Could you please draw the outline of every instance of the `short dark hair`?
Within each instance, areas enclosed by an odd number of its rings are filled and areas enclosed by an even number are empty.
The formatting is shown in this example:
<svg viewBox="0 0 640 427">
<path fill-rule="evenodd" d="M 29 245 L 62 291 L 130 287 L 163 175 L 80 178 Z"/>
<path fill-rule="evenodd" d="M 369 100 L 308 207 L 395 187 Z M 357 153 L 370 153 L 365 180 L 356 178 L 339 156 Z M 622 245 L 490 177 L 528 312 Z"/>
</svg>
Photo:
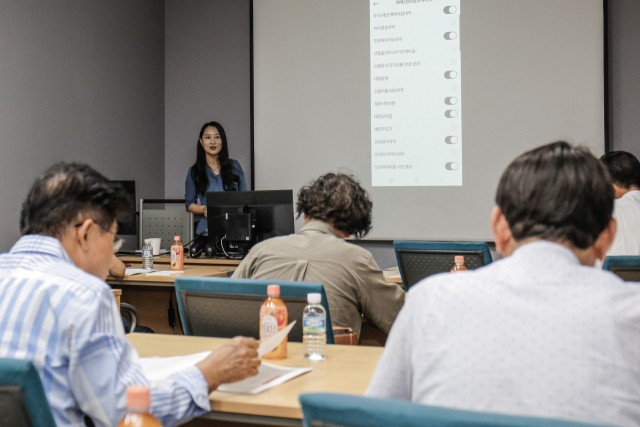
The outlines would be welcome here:
<svg viewBox="0 0 640 427">
<path fill-rule="evenodd" d="M 350 234 L 358 238 L 364 237 L 371 230 L 372 214 L 372 203 L 366 191 L 353 176 L 340 173 L 327 173 L 299 190 L 296 208 L 298 218 L 303 214 L 312 219 L 321 220 L 331 224 L 338 230 L 346 234 Z"/>
<path fill-rule="evenodd" d="M 76 163 L 66 163 L 62 162 L 54 165 L 37 178 L 23 204 L 20 219 L 20 226 L 21 234 L 38 234 L 61 237 L 69 225 L 84 216 L 90 217 L 99 225 L 108 229 L 114 220 L 119 219 L 126 215 L 127 207 L 130 202 L 128 194 L 121 186 L 110 182 L 102 175 L 88 165 Z"/>
<path fill-rule="evenodd" d="M 593 245 L 600 234 L 610 222 L 614 201 L 614 192 L 608 175 L 602 163 L 585 148 L 572 146 L 566 142 L 559 141 L 529 151 L 516 158 L 507 168 L 501 178 L 495 200 L 505 216 L 514 239 L 518 241 L 535 237 L 544 239 L 568 242 L 576 248 L 585 249 Z"/>
<path fill-rule="evenodd" d="M 626 189 L 633 187 L 640 187 L 640 163 L 634 155 L 628 152 L 622 151 L 613 151 L 603 155 L 600 159 L 606 167 L 614 184 L 619 187 Z"/>
</svg>

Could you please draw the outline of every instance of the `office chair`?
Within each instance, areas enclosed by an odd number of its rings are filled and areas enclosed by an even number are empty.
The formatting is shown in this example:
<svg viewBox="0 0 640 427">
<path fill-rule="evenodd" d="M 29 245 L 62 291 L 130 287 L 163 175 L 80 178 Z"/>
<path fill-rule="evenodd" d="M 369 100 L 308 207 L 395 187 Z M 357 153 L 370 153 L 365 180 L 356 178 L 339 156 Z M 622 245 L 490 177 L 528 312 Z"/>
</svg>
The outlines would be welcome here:
<svg viewBox="0 0 640 427">
<path fill-rule="evenodd" d="M 124 331 L 126 334 L 130 333 L 135 332 L 136 327 L 138 324 L 138 320 L 140 317 L 138 310 L 133 305 L 126 303 L 120 303 L 120 310 L 121 314 L 125 314 L 128 318 L 129 325 L 129 329 Z"/>
<path fill-rule="evenodd" d="M 610 271 L 626 281 L 640 282 L 640 256 L 607 256 L 604 261 L 602 269 Z"/>
<path fill-rule="evenodd" d="M 267 286 L 273 284 L 280 285 L 281 297 L 287 306 L 289 323 L 296 319 L 298 321 L 289 334 L 289 342 L 302 342 L 302 313 L 307 304 L 307 293 L 320 293 L 322 297 L 322 304 L 326 311 L 326 322 L 327 344 L 335 344 L 327 298 L 323 285 L 317 283 L 295 282 L 276 280 L 263 280 L 219 278 L 176 277 L 175 284 L 179 312 L 185 335 L 230 338 L 240 335 L 259 339 L 259 315 L 260 307 L 267 297 Z"/>
<path fill-rule="evenodd" d="M 6 359 L 0 359 L 0 426 L 25 427 L 56 427 L 54 419 L 37 370 L 31 362 L 26 360 Z"/>
<path fill-rule="evenodd" d="M 464 265 L 471 270 L 490 264 L 492 259 L 488 244 L 484 242 L 442 242 L 420 241 L 394 241 L 394 248 L 404 288 L 408 291 L 410 287 L 427 277 L 442 272 L 449 272 L 455 264 L 454 256 L 464 256 L 465 260 Z"/>
<path fill-rule="evenodd" d="M 304 427 L 385 427 L 392 426 L 415 427 L 564 427 L 597 427 L 593 424 L 543 418 L 528 417 L 476 412 L 429 406 L 419 404 L 406 401 L 368 398 L 350 395 L 316 393 L 300 395 L 299 399 L 302 407 Z"/>
</svg>

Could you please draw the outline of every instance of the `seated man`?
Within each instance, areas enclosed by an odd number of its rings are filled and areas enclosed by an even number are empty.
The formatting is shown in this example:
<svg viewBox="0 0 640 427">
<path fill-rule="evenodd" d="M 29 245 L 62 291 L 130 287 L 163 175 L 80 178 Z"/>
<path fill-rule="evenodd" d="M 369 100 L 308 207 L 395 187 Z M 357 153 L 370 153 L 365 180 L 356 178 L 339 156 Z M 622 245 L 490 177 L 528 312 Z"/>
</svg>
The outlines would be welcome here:
<svg viewBox="0 0 640 427">
<path fill-rule="evenodd" d="M 614 241 L 606 255 L 640 255 L 640 162 L 633 154 L 622 151 L 613 151 L 602 156 L 601 160 L 609 171 L 615 193 L 615 198 L 613 216 L 616 220 L 617 229 Z"/>
<path fill-rule="evenodd" d="M 125 414 L 125 389 L 131 385 L 149 385 L 151 392 L 151 412 L 166 426 L 178 424 L 210 410 L 209 393 L 222 383 L 236 381 L 256 374 L 260 361 L 257 357 L 257 343 L 254 339 L 236 338 L 196 366 L 172 375 L 166 380 L 148 383 L 138 362 L 138 354 L 125 338 L 121 318 L 110 288 L 104 281 L 111 265 L 117 226 L 116 218 L 126 210 L 127 195 L 123 190 L 112 187 L 107 179 L 86 165 L 60 163 L 52 167 L 37 179 L 23 204 L 20 222 L 22 236 L 8 254 L 0 256 L 0 358 L 30 359 L 39 371 L 57 426 L 84 426 L 84 415 L 90 416 L 96 426 L 114 426 Z"/>
<path fill-rule="evenodd" d="M 474 271 L 431 276 L 412 288 L 393 328 L 366 394 L 372 397 L 403 399 L 423 404 L 467 410 L 553 418 L 621 426 L 640 426 L 640 285 L 625 283 L 612 273 L 592 268 L 595 260 L 603 258 L 615 235 L 615 221 L 611 218 L 614 196 L 611 183 L 604 167 L 588 150 L 558 142 L 524 153 L 509 165 L 499 183 L 491 224 L 497 250 L 506 258 Z"/>
<path fill-rule="evenodd" d="M 404 301 L 405 292 L 398 285 L 388 283 L 372 256 L 367 250 L 344 241 L 348 237 L 354 235 L 359 238 L 367 234 L 371 227 L 371 212 L 372 204 L 367 193 L 356 180 L 348 175 L 329 173 L 299 191 L 296 209 L 298 217 L 304 215 L 305 225 L 297 235 L 272 238 L 255 246 L 233 274 L 233 278 L 272 279 L 323 283 L 326 292 L 333 326 L 351 328 L 360 336 L 362 315 L 387 334 Z"/>
</svg>

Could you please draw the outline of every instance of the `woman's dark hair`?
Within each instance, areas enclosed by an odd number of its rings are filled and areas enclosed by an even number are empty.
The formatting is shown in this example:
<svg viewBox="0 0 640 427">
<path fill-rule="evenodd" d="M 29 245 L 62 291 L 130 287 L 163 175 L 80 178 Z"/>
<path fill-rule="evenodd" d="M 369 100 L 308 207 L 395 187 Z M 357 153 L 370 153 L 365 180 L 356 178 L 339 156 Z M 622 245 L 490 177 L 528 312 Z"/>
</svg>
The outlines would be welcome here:
<svg viewBox="0 0 640 427">
<path fill-rule="evenodd" d="M 88 165 L 76 163 L 57 163 L 50 168 L 37 178 L 23 203 L 20 219 L 20 226 L 21 234 L 37 234 L 61 237 L 69 225 L 80 219 L 90 218 L 105 229 L 109 229 L 114 220 L 124 218 L 127 214 L 130 201 L 128 194 L 121 186 L 110 182 L 102 175 Z"/>
<path fill-rule="evenodd" d="M 609 176 L 602 163 L 585 148 L 572 146 L 566 142 L 560 141 L 543 146 L 522 154 L 511 163 L 502 175 L 496 195 L 496 202 L 505 216 L 514 239 L 518 241 L 534 237 L 551 240 L 567 242 L 579 249 L 585 249 L 593 245 L 600 234 L 610 222 L 614 201 L 614 192 Z"/>
<path fill-rule="evenodd" d="M 624 189 L 628 189 L 635 186 L 640 188 L 640 163 L 634 155 L 628 152 L 622 151 L 613 151 L 603 155 L 600 159 L 606 167 L 614 184 Z"/>
<path fill-rule="evenodd" d="M 298 193 L 296 208 L 298 218 L 303 214 L 312 219 L 320 220 L 332 224 L 335 228 L 343 233 L 352 235 L 358 238 L 364 237 L 371 229 L 372 215 L 372 203 L 366 191 L 354 177 L 344 174 L 328 173 L 320 177 L 312 183 L 301 188 Z"/>
<path fill-rule="evenodd" d="M 217 129 L 220 135 L 222 143 L 221 150 L 219 154 L 218 159 L 220 166 L 220 173 L 225 191 L 237 191 L 239 186 L 240 179 L 238 175 L 234 174 L 232 168 L 232 163 L 229 154 L 226 134 L 222 125 L 217 122 L 212 121 L 204 124 L 199 135 L 197 145 L 197 155 L 196 160 L 191 169 L 191 176 L 198 194 L 206 194 L 209 185 L 209 181 L 206 171 L 206 156 L 205 151 L 200 142 L 204 132 L 208 127 L 213 127 Z"/>
</svg>

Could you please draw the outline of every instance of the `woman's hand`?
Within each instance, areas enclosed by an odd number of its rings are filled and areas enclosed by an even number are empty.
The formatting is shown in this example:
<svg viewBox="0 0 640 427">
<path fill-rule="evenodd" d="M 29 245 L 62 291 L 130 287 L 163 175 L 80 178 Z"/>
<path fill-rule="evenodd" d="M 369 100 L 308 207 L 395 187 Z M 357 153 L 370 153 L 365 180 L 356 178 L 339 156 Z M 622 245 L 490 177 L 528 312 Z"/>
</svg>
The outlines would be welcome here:
<svg viewBox="0 0 640 427">
<path fill-rule="evenodd" d="M 207 218 L 207 207 L 205 206 L 203 206 L 203 210 L 202 214 L 206 217 L 204 218 Z"/>
</svg>

